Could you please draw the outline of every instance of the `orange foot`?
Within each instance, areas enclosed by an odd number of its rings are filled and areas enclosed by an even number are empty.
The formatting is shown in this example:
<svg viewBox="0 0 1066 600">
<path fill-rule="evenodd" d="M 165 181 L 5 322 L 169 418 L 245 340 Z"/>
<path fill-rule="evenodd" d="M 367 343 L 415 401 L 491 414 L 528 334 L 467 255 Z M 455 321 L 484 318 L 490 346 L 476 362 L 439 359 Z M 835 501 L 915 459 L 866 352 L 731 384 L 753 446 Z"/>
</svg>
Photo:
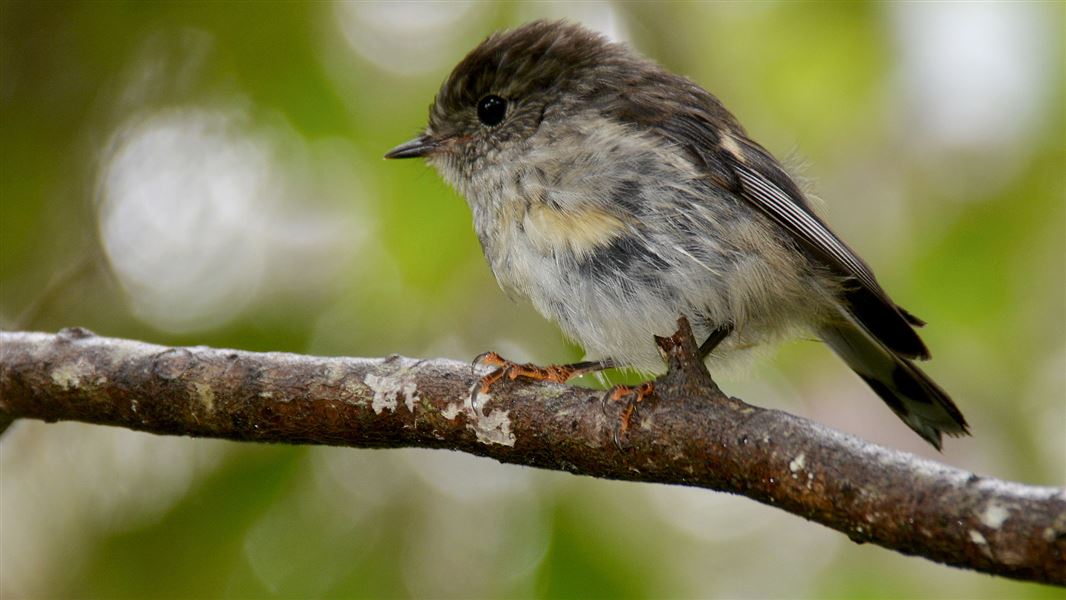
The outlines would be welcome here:
<svg viewBox="0 0 1066 600">
<path fill-rule="evenodd" d="M 615 446 L 622 450 L 621 437 L 625 435 L 630 427 L 631 418 L 638 404 L 654 393 L 655 385 L 650 381 L 634 386 L 616 385 L 607 391 L 601 399 L 601 406 L 606 417 L 607 414 L 607 402 L 625 399 L 626 404 L 622 411 L 618 427 L 613 431 L 612 436 Z"/>
<path fill-rule="evenodd" d="M 543 367 L 528 363 L 522 364 L 515 363 L 504 358 L 494 352 L 486 352 L 477 356 L 472 362 L 472 367 L 482 365 L 496 368 L 488 374 L 482 377 L 471 393 L 471 401 L 476 404 L 476 395 L 487 393 L 493 384 L 505 377 L 510 380 L 514 380 L 520 377 L 537 381 L 549 381 L 557 383 L 564 383 L 573 377 L 613 367 L 613 363 L 609 361 L 592 361 L 563 365 L 551 365 Z"/>
</svg>

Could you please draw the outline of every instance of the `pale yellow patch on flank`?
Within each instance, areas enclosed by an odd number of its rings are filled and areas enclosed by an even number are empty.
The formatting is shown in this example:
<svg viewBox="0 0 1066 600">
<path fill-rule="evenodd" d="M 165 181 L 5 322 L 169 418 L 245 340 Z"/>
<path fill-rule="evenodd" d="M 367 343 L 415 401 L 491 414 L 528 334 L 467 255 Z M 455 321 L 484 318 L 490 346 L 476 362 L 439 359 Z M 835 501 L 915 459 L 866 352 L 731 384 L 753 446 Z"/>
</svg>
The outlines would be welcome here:
<svg viewBox="0 0 1066 600">
<path fill-rule="evenodd" d="M 585 256 L 598 247 L 607 245 L 622 234 L 627 226 L 623 220 L 596 207 L 585 208 L 577 211 L 560 211 L 544 205 L 535 205 L 530 207 L 524 218 L 524 228 L 530 242 L 542 253 L 567 249 L 579 256 Z"/>
</svg>

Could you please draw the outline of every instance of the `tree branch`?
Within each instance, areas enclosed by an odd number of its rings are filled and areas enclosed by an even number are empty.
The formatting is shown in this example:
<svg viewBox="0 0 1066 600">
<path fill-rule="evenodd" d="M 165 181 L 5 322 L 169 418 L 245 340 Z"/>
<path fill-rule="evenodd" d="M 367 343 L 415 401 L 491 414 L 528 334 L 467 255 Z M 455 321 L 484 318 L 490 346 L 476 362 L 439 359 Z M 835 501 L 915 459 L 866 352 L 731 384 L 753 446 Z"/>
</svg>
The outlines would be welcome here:
<svg viewBox="0 0 1066 600">
<path fill-rule="evenodd" d="M 507 462 L 605 478 L 698 486 L 743 495 L 841 531 L 857 542 L 868 542 L 951 565 L 1021 579 L 1066 585 L 1066 489 L 1022 485 L 983 477 L 871 444 L 783 412 L 757 408 L 722 394 L 699 361 L 686 323 L 676 336 L 661 343 L 672 367 L 657 383 L 655 396 L 638 407 L 620 450 L 611 440 L 622 406 L 611 403 L 605 416 L 598 391 L 554 384 L 501 381 L 473 407 L 468 397 L 477 378 L 468 364 L 447 360 L 328 358 L 205 348 L 172 348 L 97 336 L 80 328 L 56 333 L 0 333 L 0 419 L 75 420 L 157 433 L 265 442 L 323 444 L 356 447 L 420 447 L 458 450 Z"/>
</svg>

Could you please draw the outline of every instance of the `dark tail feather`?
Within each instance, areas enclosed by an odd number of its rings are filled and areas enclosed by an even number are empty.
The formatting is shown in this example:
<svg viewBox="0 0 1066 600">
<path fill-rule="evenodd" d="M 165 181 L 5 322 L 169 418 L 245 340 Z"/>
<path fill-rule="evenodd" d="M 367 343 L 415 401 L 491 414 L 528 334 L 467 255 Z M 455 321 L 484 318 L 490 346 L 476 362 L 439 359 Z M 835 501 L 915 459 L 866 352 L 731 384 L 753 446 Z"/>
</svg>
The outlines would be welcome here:
<svg viewBox="0 0 1066 600">
<path fill-rule="evenodd" d="M 926 360 L 930 357 L 930 353 L 915 330 L 914 326 L 921 327 L 925 322 L 897 306 L 882 293 L 877 293 L 864 286 L 844 292 L 851 317 L 892 352 L 906 358 Z"/>
<path fill-rule="evenodd" d="M 850 319 L 845 322 L 824 328 L 819 332 L 822 338 L 886 403 L 908 426 L 939 450 L 942 434 L 960 436 L 969 434 L 966 420 L 947 394 L 911 361 L 893 352 L 874 338 L 861 326 Z"/>
</svg>

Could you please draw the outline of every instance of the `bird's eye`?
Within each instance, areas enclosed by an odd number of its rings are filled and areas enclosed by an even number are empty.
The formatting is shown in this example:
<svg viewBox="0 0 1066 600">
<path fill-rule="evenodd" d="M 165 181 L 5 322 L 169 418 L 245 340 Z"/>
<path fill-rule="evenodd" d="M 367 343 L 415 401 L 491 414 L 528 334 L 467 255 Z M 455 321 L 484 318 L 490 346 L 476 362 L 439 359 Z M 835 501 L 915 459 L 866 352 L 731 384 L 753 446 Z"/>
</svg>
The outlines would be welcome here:
<svg viewBox="0 0 1066 600">
<path fill-rule="evenodd" d="M 481 122 L 488 126 L 494 126 L 500 123 L 505 117 L 507 108 L 507 101 L 499 96 L 493 95 L 489 95 L 482 98 L 479 102 L 477 108 L 478 117 Z"/>
</svg>

